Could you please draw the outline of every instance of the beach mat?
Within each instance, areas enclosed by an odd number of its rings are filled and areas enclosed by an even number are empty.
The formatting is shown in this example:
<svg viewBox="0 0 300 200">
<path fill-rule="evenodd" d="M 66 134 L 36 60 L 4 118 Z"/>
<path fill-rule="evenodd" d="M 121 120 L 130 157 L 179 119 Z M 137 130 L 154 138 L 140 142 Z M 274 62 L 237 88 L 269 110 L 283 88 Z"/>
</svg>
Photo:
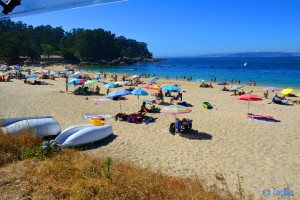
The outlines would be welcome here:
<svg viewBox="0 0 300 200">
<path fill-rule="evenodd" d="M 112 116 L 105 114 L 91 115 L 86 114 L 88 115 L 83 115 L 82 118 L 84 119 L 97 118 L 101 117 L 106 119 L 107 118 L 111 118 Z"/>
<path fill-rule="evenodd" d="M 257 115 L 253 114 L 255 115 L 247 115 L 247 118 L 252 121 L 266 122 L 271 123 L 280 122 L 280 120 L 275 119 L 271 116 Z"/>
</svg>

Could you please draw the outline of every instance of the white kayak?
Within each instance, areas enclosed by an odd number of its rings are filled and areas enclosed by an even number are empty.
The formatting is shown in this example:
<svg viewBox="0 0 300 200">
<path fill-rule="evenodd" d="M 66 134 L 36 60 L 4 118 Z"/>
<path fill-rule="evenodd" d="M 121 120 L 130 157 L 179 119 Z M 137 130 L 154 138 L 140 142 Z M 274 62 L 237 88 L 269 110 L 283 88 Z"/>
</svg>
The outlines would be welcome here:
<svg viewBox="0 0 300 200">
<path fill-rule="evenodd" d="M 66 129 L 59 134 L 56 138 L 56 142 L 60 144 L 64 147 L 71 147 L 80 146 L 99 141 L 113 134 L 112 126 L 110 125 L 97 126 L 90 124 L 84 124 L 82 125 L 78 125 L 72 126 Z"/>
<path fill-rule="evenodd" d="M 35 134 L 39 137 L 54 136 L 59 134 L 61 130 L 59 124 L 53 117 L 49 116 L 38 116 L 34 117 L 28 117 L 12 118 L 8 118 L 2 119 L 1 123 L 1 128 L 3 133 L 6 134 L 12 134 L 29 133 L 33 133 Z"/>
</svg>

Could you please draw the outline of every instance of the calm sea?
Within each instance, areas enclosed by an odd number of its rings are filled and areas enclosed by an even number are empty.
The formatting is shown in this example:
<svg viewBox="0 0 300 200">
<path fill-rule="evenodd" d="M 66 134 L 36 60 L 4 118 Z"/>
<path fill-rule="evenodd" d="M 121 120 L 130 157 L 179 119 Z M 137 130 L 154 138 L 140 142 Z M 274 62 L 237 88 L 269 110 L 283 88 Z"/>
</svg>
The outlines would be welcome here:
<svg viewBox="0 0 300 200">
<path fill-rule="evenodd" d="M 287 57 L 257 58 L 245 58 L 219 57 L 217 58 L 170 58 L 163 62 L 140 63 L 128 66 L 90 66 L 82 68 L 81 69 L 97 72 L 101 70 L 107 73 L 127 73 L 131 75 L 139 75 L 143 73 L 150 74 L 152 77 L 155 73 L 158 78 L 165 79 L 167 75 L 171 79 L 175 79 L 177 75 L 179 79 L 184 76 L 188 77 L 192 76 L 193 81 L 199 78 L 209 82 L 212 77 L 216 77 L 217 81 L 220 81 L 226 79 L 228 83 L 232 79 L 240 80 L 242 84 L 246 84 L 250 80 L 257 82 L 257 86 L 273 86 L 285 88 L 287 87 L 300 89 L 300 57 Z M 245 61 L 249 65 L 244 66 Z"/>
</svg>

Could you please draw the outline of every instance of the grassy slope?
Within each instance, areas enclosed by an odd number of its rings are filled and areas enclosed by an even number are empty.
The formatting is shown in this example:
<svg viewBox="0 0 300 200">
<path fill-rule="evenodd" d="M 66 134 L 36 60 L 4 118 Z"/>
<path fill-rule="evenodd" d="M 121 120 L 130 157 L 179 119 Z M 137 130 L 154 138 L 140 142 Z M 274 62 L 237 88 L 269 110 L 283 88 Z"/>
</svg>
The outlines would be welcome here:
<svg viewBox="0 0 300 200">
<path fill-rule="evenodd" d="M 169 177 L 123 163 L 112 162 L 110 170 L 111 180 L 105 176 L 104 170 L 105 166 L 105 160 L 89 156 L 82 152 L 67 149 L 63 153 L 44 160 L 36 159 L 32 159 L 20 160 L 20 154 L 24 149 L 33 147 L 40 143 L 41 139 L 35 137 L 29 134 L 25 134 L 18 136 L 8 136 L 0 133 L 0 189 L 1 199 L 14 199 L 18 198 L 25 199 L 123 199 L 236 199 L 228 191 L 223 191 L 221 196 L 218 187 L 206 188 L 202 180 L 184 179 Z"/>
</svg>

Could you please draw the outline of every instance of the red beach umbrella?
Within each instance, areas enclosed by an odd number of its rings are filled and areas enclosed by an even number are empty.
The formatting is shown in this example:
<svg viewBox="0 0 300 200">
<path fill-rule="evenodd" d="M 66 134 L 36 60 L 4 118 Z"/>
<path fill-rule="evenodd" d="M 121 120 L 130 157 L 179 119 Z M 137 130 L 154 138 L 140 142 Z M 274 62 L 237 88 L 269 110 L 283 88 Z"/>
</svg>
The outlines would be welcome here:
<svg viewBox="0 0 300 200">
<path fill-rule="evenodd" d="M 243 100 L 248 101 L 248 114 L 249 112 L 249 102 L 252 101 L 260 101 L 263 99 L 255 95 L 251 94 L 245 94 L 243 95 L 242 95 L 236 98 L 239 100 Z"/>
</svg>

